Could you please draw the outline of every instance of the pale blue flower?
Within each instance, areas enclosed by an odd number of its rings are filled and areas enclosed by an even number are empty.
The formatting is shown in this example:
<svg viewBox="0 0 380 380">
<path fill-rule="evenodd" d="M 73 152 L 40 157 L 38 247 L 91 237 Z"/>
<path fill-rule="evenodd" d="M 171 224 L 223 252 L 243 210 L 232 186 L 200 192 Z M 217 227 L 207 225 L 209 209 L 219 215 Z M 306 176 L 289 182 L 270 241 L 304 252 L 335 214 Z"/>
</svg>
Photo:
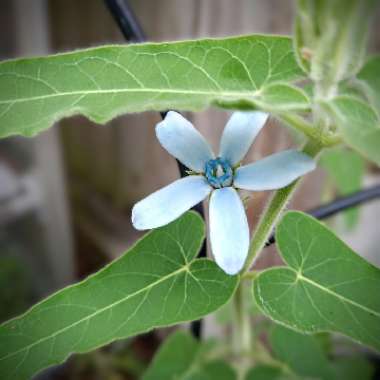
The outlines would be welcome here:
<svg viewBox="0 0 380 380">
<path fill-rule="evenodd" d="M 315 169 L 315 161 L 305 154 L 295 150 L 289 150 L 274 154 L 257 162 L 242 166 L 240 164 L 255 138 L 266 122 L 268 115 L 262 112 L 235 112 L 227 123 L 221 139 L 219 155 L 215 157 L 208 143 L 189 121 L 178 113 L 170 111 L 162 122 L 156 126 L 156 135 L 162 146 L 172 155 L 180 161 L 194 173 L 178 180 L 152 194 L 135 205 L 132 211 L 132 223 L 136 229 L 142 230 L 160 227 L 174 220 L 210 195 L 209 206 L 209 229 L 212 252 L 218 265 L 228 274 L 237 274 L 242 268 L 248 253 L 249 243 L 249 227 L 244 207 L 236 189 L 252 190 L 257 191 L 278 189 L 286 186 L 299 177 Z"/>
</svg>

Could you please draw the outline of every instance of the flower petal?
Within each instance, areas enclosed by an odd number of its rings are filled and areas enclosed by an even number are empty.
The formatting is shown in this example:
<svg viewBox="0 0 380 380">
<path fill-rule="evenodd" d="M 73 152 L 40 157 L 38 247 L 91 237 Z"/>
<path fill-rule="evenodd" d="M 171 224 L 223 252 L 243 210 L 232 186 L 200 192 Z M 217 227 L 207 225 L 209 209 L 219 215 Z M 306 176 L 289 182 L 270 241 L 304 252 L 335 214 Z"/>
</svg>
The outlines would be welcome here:
<svg viewBox="0 0 380 380">
<path fill-rule="evenodd" d="M 195 129 L 191 123 L 178 113 L 170 110 L 163 121 L 157 124 L 156 129 L 156 135 L 161 144 L 167 151 L 181 162 L 187 167 L 198 173 L 204 172 L 205 165 L 207 161 L 214 158 L 214 155 L 209 145 L 202 135 Z"/>
<path fill-rule="evenodd" d="M 237 168 L 233 184 L 235 187 L 248 190 L 258 191 L 279 189 L 288 185 L 301 176 L 315 169 L 316 165 L 315 161 L 307 155 L 301 152 L 294 150 L 289 150 L 277 153 L 251 164 Z"/>
<path fill-rule="evenodd" d="M 132 210 L 132 223 L 136 229 L 141 230 L 156 228 L 165 225 L 174 220 L 195 205 L 205 199 L 212 189 L 203 176 L 188 176 L 174 182 L 163 188 L 153 193 L 144 199 L 135 204 Z"/>
<path fill-rule="evenodd" d="M 219 155 L 229 161 L 231 165 L 235 165 L 241 161 L 247 153 L 255 138 L 265 124 L 268 117 L 268 114 L 258 111 L 252 112 L 234 112 L 226 125 L 221 140 L 220 149 L 220 153 Z"/>
<path fill-rule="evenodd" d="M 249 228 L 244 206 L 236 190 L 231 187 L 227 187 L 213 191 L 210 199 L 209 216 L 211 248 L 217 264 L 228 274 L 232 275 L 238 273 L 242 268 L 248 253 L 249 243 Z"/>
</svg>

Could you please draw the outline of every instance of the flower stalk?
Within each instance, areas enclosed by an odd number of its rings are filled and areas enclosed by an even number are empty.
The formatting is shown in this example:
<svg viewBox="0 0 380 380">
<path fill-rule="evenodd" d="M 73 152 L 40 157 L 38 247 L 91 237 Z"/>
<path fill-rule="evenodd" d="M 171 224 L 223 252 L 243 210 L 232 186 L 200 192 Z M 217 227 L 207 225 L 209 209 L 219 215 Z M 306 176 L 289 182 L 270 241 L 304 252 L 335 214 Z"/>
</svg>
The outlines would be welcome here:
<svg viewBox="0 0 380 380">
<path fill-rule="evenodd" d="M 235 354 L 241 356 L 243 353 L 252 351 L 252 334 L 249 317 L 246 311 L 245 299 L 244 295 L 245 287 L 245 283 L 244 279 L 249 276 L 249 271 L 263 248 L 271 233 L 276 222 L 294 193 L 301 179 L 299 178 L 286 187 L 276 191 L 272 198 L 269 202 L 259 222 L 251 240 L 250 246 L 247 258 L 241 272 L 241 278 L 240 283 L 234 297 L 234 309 L 235 317 L 233 341 Z M 309 140 L 304 147 L 302 151 L 311 157 L 316 158 L 323 148 L 323 145 L 313 140 Z"/>
<path fill-rule="evenodd" d="M 279 116 L 282 121 L 292 127 L 296 129 L 312 140 L 318 141 L 324 147 L 329 147 L 334 146 L 342 142 L 342 138 L 339 133 L 332 133 L 329 131 L 325 131 L 323 132 L 320 128 L 316 128 L 311 124 L 301 117 L 295 114 L 291 113 L 281 113 Z"/>
<path fill-rule="evenodd" d="M 250 352 L 251 348 L 251 329 L 249 317 L 248 313 L 246 312 L 247 308 L 246 301 L 247 298 L 245 294 L 246 290 L 245 281 L 240 281 L 239 285 L 236 291 L 234 299 L 234 324 L 235 328 L 233 338 L 233 347 L 235 355 L 238 357 L 243 354 Z"/>
<path fill-rule="evenodd" d="M 276 222 L 287 204 L 290 200 L 296 188 L 300 182 L 301 178 L 299 178 L 287 186 L 275 192 L 268 204 L 261 217 L 254 233 L 252 237 L 249 250 L 248 255 L 241 273 L 243 274 L 249 271 L 257 257 L 259 253 L 264 248 L 265 244 L 269 237 Z M 314 140 L 309 140 L 304 147 L 302 151 L 311 157 L 316 158 L 323 148 L 322 144 L 319 143 Z"/>
</svg>

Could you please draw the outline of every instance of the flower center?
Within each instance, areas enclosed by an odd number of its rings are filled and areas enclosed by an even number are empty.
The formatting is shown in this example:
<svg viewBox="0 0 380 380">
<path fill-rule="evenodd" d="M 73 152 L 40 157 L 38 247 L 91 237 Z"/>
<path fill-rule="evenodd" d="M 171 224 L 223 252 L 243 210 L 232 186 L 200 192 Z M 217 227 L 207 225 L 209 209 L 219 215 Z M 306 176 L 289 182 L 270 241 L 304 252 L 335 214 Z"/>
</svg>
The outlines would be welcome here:
<svg viewBox="0 0 380 380">
<path fill-rule="evenodd" d="M 209 160 L 205 166 L 205 174 L 206 178 L 210 185 L 214 187 L 214 188 L 218 188 L 227 187 L 232 185 L 233 177 L 233 171 L 231 166 L 228 161 L 218 157 L 219 158 Z"/>
</svg>

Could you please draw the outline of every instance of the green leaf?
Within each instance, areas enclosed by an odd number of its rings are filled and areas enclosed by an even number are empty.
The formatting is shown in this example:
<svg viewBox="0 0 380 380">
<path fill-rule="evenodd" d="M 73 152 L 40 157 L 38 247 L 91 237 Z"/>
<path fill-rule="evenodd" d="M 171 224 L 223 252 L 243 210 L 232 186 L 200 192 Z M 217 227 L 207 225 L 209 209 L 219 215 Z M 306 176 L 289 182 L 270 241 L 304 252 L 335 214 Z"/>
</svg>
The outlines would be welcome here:
<svg viewBox="0 0 380 380">
<path fill-rule="evenodd" d="M 215 347 L 207 342 L 201 343 L 187 332 L 183 331 L 177 331 L 167 338 L 161 347 L 144 375 L 142 380 L 168 380 L 172 379 L 181 380 L 232 380 L 236 379 L 236 374 L 229 365 L 222 361 L 208 359 L 208 355 L 211 348 Z"/>
<path fill-rule="evenodd" d="M 204 366 L 200 368 L 193 373 L 188 376 L 183 379 L 185 380 L 236 380 L 237 378 L 236 373 L 225 361 L 221 360 L 214 360 L 204 364 Z"/>
<path fill-rule="evenodd" d="M 120 46 L 107 46 L 46 57 L 16 60 L 0 63 L 0 137 L 17 134 L 31 136 L 47 128 L 59 119 L 81 113 L 97 123 L 104 123 L 121 113 L 172 109 L 197 111 L 213 105 L 231 108 L 250 109 L 258 107 L 274 113 L 277 109 L 296 110 L 309 109 L 309 100 L 302 91 L 288 84 L 302 76 L 294 57 L 291 39 L 287 37 L 252 35 L 225 39 L 209 39 L 169 43 Z"/>
<path fill-rule="evenodd" d="M 339 96 L 328 102 L 323 103 L 331 113 L 339 128 L 346 143 L 353 148 L 380 166 L 380 121 L 375 111 L 367 104 L 354 97 L 346 96 Z"/>
<path fill-rule="evenodd" d="M 2 252 L 0 258 L 0 323 L 26 310 L 28 305 L 28 300 L 32 292 L 30 291 L 32 280 L 31 282 L 32 277 L 28 267 L 25 266 L 25 262 L 15 255 L 7 254 L 6 251 L 6 244 L 2 244 Z"/>
<path fill-rule="evenodd" d="M 380 55 L 378 55 L 370 58 L 363 67 L 356 77 L 364 83 L 367 89 L 367 92 L 371 100 L 373 105 L 376 109 L 380 116 L 380 74 L 379 76 L 380 70 Z"/>
<path fill-rule="evenodd" d="M 322 332 L 313 335 L 322 349 L 323 351 L 326 355 L 330 355 L 334 349 L 333 344 L 333 335 L 328 332 Z"/>
<path fill-rule="evenodd" d="M 323 348 L 320 339 L 320 334 L 316 335 L 305 335 L 277 324 L 270 334 L 270 343 L 276 359 L 284 363 L 295 373 L 302 379 L 338 380 L 358 380 L 356 379 L 371 380 L 373 373 L 373 368 L 369 362 L 360 356 L 352 357 L 338 357 L 330 360 Z M 277 367 L 277 372 L 283 376 L 283 372 Z M 261 378 L 254 378 L 257 380 Z M 273 378 L 278 379 L 278 377 Z"/>
<path fill-rule="evenodd" d="M 252 103 L 249 99 L 248 101 L 240 100 L 237 102 L 234 100 L 231 101 L 227 99 L 217 100 L 216 104 L 222 107 L 231 108 L 237 108 L 250 109 L 253 107 L 257 107 L 268 111 L 277 112 L 293 110 L 306 110 L 310 108 L 309 99 L 306 93 L 300 89 L 285 83 L 276 83 L 263 86 L 260 92 L 260 96 L 255 99 Z"/>
<path fill-rule="evenodd" d="M 338 191 L 338 195 L 349 195 L 361 189 L 363 177 L 365 172 L 365 163 L 362 157 L 353 151 L 340 148 L 335 148 L 324 152 L 320 160 L 320 164 L 327 172 L 329 180 L 334 184 Z M 356 207 L 348 210 L 343 213 L 344 218 L 345 216 L 346 225 L 349 229 L 354 227 L 357 223 L 359 219 L 359 208 Z"/>
<path fill-rule="evenodd" d="M 342 379 L 347 380 L 369 380 L 373 379 L 374 369 L 370 362 L 364 358 L 358 357 L 344 357 L 336 359 L 333 363 L 333 366 L 336 373 L 336 377 L 338 380 Z"/>
<path fill-rule="evenodd" d="M 348 96 L 356 98 L 361 101 L 365 103 L 367 103 L 369 99 L 368 92 L 368 90 L 362 82 L 356 79 L 350 78 L 348 80 L 340 82 L 338 85 L 337 95 L 338 94 L 341 96 Z"/>
<path fill-rule="evenodd" d="M 18 379 L 29 379 L 31 375 L 48 366 L 63 362 L 70 354 L 87 352 L 114 340 L 127 337 L 159 327 L 197 319 L 215 310 L 227 302 L 233 293 L 237 283 L 237 276 L 228 276 L 212 261 L 205 259 L 195 259 L 204 238 L 204 223 L 197 213 L 189 212 L 176 221 L 166 226 L 150 232 L 125 254 L 102 270 L 79 283 L 62 290 L 33 307 L 25 314 L 0 326 L 0 376 L 1 380 Z"/>
<path fill-rule="evenodd" d="M 197 355 L 199 347 L 199 343 L 191 335 L 184 331 L 179 330 L 168 337 L 164 343 L 161 346 L 143 377 L 143 380 L 154 380 L 176 378 L 181 378 L 190 369 L 192 365 L 197 359 Z"/>
<path fill-rule="evenodd" d="M 335 373 L 320 345 L 313 335 L 304 335 L 284 327 L 280 326 L 276 326 L 272 331 L 270 335 L 270 342 L 275 355 L 277 359 L 287 364 L 297 375 L 308 378 L 314 378 L 324 380 L 336 379 Z"/>
<path fill-rule="evenodd" d="M 268 365 L 262 365 L 260 364 L 251 369 L 247 374 L 245 380 L 299 380 L 299 378 L 295 376 L 286 373 L 279 367 Z"/>
<path fill-rule="evenodd" d="M 279 267 L 266 270 L 259 274 L 254 283 L 254 294 L 257 303 L 264 313 L 276 321 L 301 332 L 310 333 L 322 331 L 332 331 L 341 333 L 355 340 L 380 350 L 380 270 L 366 261 L 354 252 L 321 223 L 311 217 L 299 212 L 288 212 L 277 226 L 276 238 L 278 248 L 282 257 L 289 267 Z"/>
</svg>

